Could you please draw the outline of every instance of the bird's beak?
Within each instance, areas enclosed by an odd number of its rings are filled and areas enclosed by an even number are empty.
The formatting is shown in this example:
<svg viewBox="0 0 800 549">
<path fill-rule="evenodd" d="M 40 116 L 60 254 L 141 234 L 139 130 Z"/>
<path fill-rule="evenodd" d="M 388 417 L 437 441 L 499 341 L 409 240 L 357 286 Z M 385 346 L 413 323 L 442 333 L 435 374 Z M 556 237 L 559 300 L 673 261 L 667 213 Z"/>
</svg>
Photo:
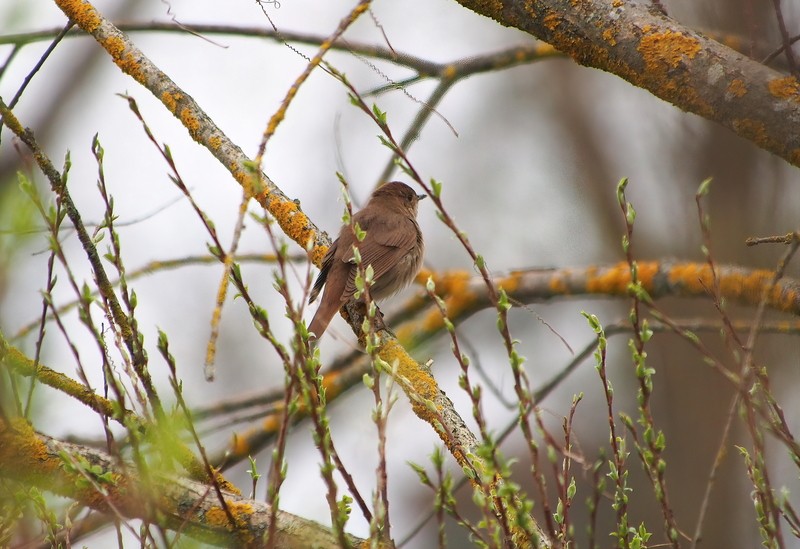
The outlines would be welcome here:
<svg viewBox="0 0 800 549">
<path fill-rule="evenodd" d="M 418 200 L 422 200 L 426 198 L 427 196 L 428 195 L 421 194 L 419 195 L 417 195 Z"/>
</svg>

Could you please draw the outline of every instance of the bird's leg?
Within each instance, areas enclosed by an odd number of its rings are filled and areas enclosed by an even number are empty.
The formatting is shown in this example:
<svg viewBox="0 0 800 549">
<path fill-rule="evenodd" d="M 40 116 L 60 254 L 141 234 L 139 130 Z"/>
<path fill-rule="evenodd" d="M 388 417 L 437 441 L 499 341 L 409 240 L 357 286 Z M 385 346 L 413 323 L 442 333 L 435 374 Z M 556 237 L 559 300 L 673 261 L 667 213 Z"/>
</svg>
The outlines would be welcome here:
<svg viewBox="0 0 800 549">
<path fill-rule="evenodd" d="M 384 329 L 389 330 L 384 321 L 384 315 L 378 306 L 376 304 L 376 315 L 374 320 L 375 324 L 375 329 L 376 331 Z"/>
</svg>

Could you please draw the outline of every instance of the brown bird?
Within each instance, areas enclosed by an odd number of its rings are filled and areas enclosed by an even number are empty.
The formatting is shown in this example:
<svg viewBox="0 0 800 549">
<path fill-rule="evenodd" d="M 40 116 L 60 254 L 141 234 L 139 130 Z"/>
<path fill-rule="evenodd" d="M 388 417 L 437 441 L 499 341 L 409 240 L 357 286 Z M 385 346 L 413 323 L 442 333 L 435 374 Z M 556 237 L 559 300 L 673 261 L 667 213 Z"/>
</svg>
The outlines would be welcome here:
<svg viewBox="0 0 800 549">
<path fill-rule="evenodd" d="M 388 297 L 406 287 L 413 279 L 421 267 L 424 248 L 423 238 L 416 220 L 418 202 L 426 195 L 418 195 L 406 184 L 399 182 L 391 182 L 383 185 L 373 192 L 366 206 L 353 216 L 353 227 L 356 223 L 367 234 L 361 243 L 356 238 L 351 225 L 345 225 L 323 259 L 321 270 L 310 294 L 309 303 L 313 303 L 324 286 L 321 303 L 309 326 L 309 331 L 320 338 L 335 314 L 356 292 L 356 278 L 358 267 L 354 259 L 353 246 L 357 247 L 360 253 L 362 267 L 373 266 L 373 284 L 368 290 L 373 301 Z"/>
</svg>

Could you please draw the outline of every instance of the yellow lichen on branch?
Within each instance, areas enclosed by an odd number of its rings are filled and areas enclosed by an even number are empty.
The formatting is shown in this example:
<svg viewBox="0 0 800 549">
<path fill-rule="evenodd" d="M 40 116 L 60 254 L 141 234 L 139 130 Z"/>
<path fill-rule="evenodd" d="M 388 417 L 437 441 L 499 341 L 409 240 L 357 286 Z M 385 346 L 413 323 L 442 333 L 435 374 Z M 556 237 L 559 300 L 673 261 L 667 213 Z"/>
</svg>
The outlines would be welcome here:
<svg viewBox="0 0 800 549">
<path fill-rule="evenodd" d="M 800 85 L 795 77 L 791 76 L 773 79 L 768 82 L 768 87 L 769 91 L 774 97 L 782 99 L 790 99 L 794 101 L 800 101 Z"/>
<path fill-rule="evenodd" d="M 95 8 L 88 2 L 84 0 L 55 0 L 55 2 L 64 12 L 69 14 L 70 19 L 77 25 L 88 33 L 92 32 L 98 28 L 101 22 L 101 18 Z"/>
<path fill-rule="evenodd" d="M 736 78 L 731 80 L 728 86 L 727 90 L 729 95 L 734 98 L 739 98 L 743 96 L 747 93 L 747 89 L 746 85 L 743 80 Z"/>
<path fill-rule="evenodd" d="M 288 237 L 307 249 L 309 245 L 314 242 L 315 231 L 308 217 L 295 202 L 282 200 L 276 197 L 269 197 L 263 196 L 264 206 L 274 217 Z M 311 250 L 312 262 L 319 267 L 328 247 L 317 246 Z"/>
<path fill-rule="evenodd" d="M 243 546 L 248 547 L 256 541 L 255 537 L 247 531 L 246 525 L 249 519 L 254 514 L 254 508 L 252 504 L 244 502 L 225 501 L 225 509 L 220 505 L 215 505 L 206 510 L 204 517 L 206 523 L 210 526 L 219 529 L 224 529 L 232 532 L 239 532 L 238 537 Z M 231 524 L 231 515 L 235 524 Z"/>
<path fill-rule="evenodd" d="M 668 31 L 647 33 L 642 37 L 638 50 L 642 55 L 647 70 L 655 74 L 667 77 L 669 70 L 676 68 L 682 63 L 690 61 L 700 52 L 701 48 L 699 41 L 691 36 L 686 36 L 681 33 L 667 30 Z"/>
<path fill-rule="evenodd" d="M 587 271 L 587 276 L 586 289 L 588 293 L 594 294 L 617 295 L 625 295 L 630 281 L 630 266 L 626 263 L 622 262 L 610 268 L 604 269 L 590 267 Z"/>
</svg>

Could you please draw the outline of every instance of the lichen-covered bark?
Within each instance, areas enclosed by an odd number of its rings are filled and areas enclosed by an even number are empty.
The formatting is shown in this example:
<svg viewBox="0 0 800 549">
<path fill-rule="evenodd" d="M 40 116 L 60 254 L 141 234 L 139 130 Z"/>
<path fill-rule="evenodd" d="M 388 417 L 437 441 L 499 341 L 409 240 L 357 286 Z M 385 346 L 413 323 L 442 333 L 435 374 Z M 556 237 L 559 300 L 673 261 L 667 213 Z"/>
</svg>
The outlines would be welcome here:
<svg viewBox="0 0 800 549">
<path fill-rule="evenodd" d="M 795 166 L 800 166 L 800 132 L 795 131 L 800 118 L 800 86 L 795 78 L 777 72 L 669 18 L 645 3 L 616 0 L 457 0 L 464 6 L 508 26 L 515 27 L 549 43 L 581 64 L 610 72 L 685 110 L 722 124 L 762 148 L 776 154 Z"/>
<path fill-rule="evenodd" d="M 151 472 L 151 490 L 133 472 L 133 467 L 122 468 L 110 455 L 96 449 L 59 441 L 36 432 L 22 419 L 6 422 L 0 421 L 0 478 L 41 488 L 70 498 L 98 511 L 118 513 L 127 518 L 154 519 L 157 512 L 159 522 L 167 527 L 178 529 L 206 542 L 225 547 L 263 547 L 263 537 L 268 528 L 271 512 L 269 505 L 231 493 L 223 493 L 227 512 L 214 491 L 204 484 Z M 278 510 L 276 517 L 276 547 L 297 548 L 317 547 L 334 549 L 339 547 L 338 539 L 328 527 Z M 364 540 L 348 537 L 354 547 L 363 546 Z"/>
</svg>

